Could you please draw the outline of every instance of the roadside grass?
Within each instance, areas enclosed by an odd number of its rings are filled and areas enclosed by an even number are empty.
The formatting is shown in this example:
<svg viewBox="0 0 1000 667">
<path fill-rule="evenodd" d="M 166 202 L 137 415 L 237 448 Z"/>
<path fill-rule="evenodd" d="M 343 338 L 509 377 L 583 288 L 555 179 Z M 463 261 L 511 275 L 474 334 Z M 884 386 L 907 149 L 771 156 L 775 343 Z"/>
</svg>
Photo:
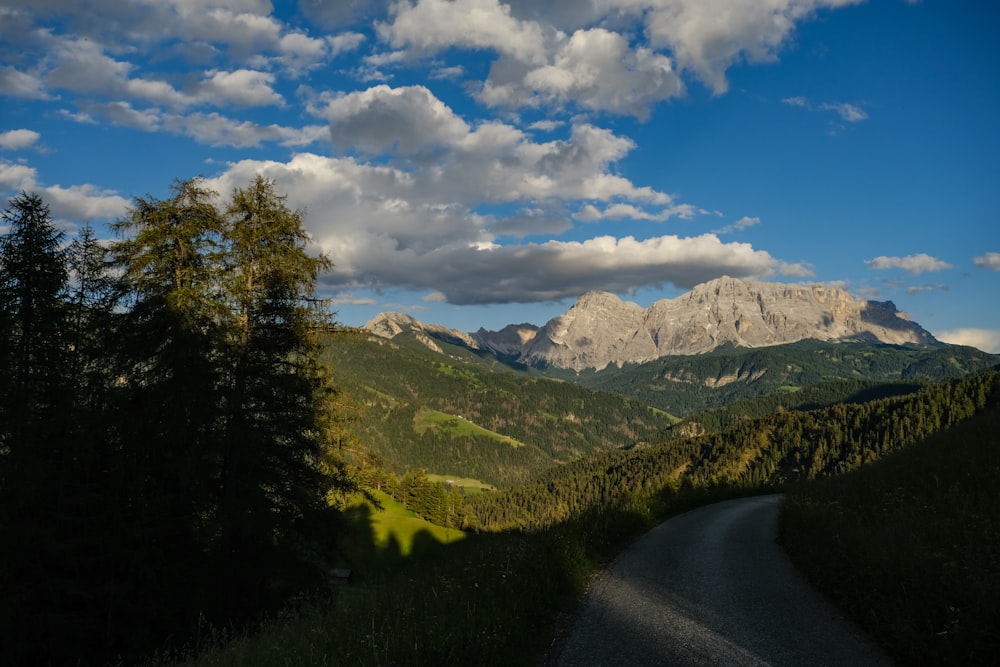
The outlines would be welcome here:
<svg viewBox="0 0 1000 667">
<path fill-rule="evenodd" d="M 354 560 L 366 548 L 362 542 L 357 554 L 349 554 L 352 576 L 349 583 L 329 586 L 323 593 L 300 601 L 278 616 L 266 620 L 251 631 L 237 635 L 214 632 L 193 649 L 183 664 L 203 666 L 339 665 L 365 666 L 388 665 L 537 665 L 543 662 L 559 611 L 569 611 L 582 591 L 593 565 L 586 548 L 564 530 L 544 535 L 471 535 L 444 545 L 424 530 L 414 535 L 411 550 L 398 549 L 399 532 L 392 533 L 385 548 L 371 544 L 363 560 Z M 362 511 L 356 517 L 369 521 Z M 176 664 L 166 660 L 153 664 Z"/>
<path fill-rule="evenodd" d="M 444 544 L 428 529 L 410 533 L 403 516 L 379 518 L 370 505 L 355 504 L 344 512 L 347 523 L 340 557 L 352 573 L 350 582 L 331 586 L 244 633 L 209 632 L 184 655 L 165 655 L 153 660 L 151 665 L 182 664 L 203 667 L 240 665 L 249 667 L 279 665 L 426 666 L 455 665 L 499 666 L 542 665 L 549 660 L 563 621 L 570 617 L 593 575 L 628 542 L 671 515 L 735 494 L 730 488 L 681 492 L 669 491 L 642 498 L 633 496 L 623 506 L 592 511 L 574 520 L 537 533 L 471 534 Z M 408 539 L 411 547 L 405 552 L 400 546 Z M 402 514 L 391 505 L 387 514 Z"/>
<path fill-rule="evenodd" d="M 977 415 L 914 446 L 842 477 L 814 480 L 788 492 L 780 520 L 781 542 L 802 571 L 902 664 L 994 664 L 1000 654 L 1000 406 L 994 404 Z"/>
</svg>

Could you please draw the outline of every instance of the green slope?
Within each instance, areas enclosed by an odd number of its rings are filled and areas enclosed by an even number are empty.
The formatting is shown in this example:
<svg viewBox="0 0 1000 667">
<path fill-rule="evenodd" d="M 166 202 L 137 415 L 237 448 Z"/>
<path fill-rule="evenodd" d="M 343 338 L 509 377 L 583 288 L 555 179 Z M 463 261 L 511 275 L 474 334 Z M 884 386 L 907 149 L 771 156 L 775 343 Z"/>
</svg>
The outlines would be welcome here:
<svg viewBox="0 0 1000 667">
<path fill-rule="evenodd" d="M 442 352 L 434 351 L 407 333 L 388 340 L 350 329 L 329 337 L 323 357 L 332 370 L 333 382 L 356 408 L 348 427 L 352 435 L 396 473 L 422 468 L 429 472 L 469 477 L 498 486 L 524 481 L 542 470 L 600 450 L 619 448 L 660 439 L 675 419 L 668 414 L 622 396 L 512 370 L 490 357 L 484 359 L 458 346 L 436 341 Z"/>
<path fill-rule="evenodd" d="M 903 664 L 950 665 L 994 664 L 1000 648 L 1000 524 L 1000 457 L 1000 403 L 995 395 L 987 410 L 910 448 L 844 476 L 814 481 L 789 494 L 780 521 L 782 542 L 799 567 Z"/>
<path fill-rule="evenodd" d="M 592 388 L 618 393 L 679 416 L 727 405 L 738 400 L 844 380 L 854 381 L 910 383 L 951 379 L 996 366 L 1000 358 L 969 347 L 943 345 L 927 347 L 887 345 L 863 342 L 826 343 L 808 340 L 786 345 L 752 349 L 738 348 L 721 348 L 708 354 L 685 357 L 667 357 L 640 365 L 581 374 L 578 381 Z"/>
</svg>

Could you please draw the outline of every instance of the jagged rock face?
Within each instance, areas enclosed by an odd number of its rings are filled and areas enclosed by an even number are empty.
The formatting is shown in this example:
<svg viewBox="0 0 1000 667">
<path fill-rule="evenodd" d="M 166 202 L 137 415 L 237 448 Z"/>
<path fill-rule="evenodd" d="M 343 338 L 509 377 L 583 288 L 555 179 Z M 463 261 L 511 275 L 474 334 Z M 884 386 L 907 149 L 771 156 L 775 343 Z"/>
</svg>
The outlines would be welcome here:
<svg viewBox="0 0 1000 667">
<path fill-rule="evenodd" d="M 523 349 L 520 361 L 534 365 L 548 365 L 579 370 L 585 368 L 602 368 L 618 359 L 645 361 L 658 357 L 656 346 L 644 324 L 647 311 L 635 303 L 623 301 L 613 294 L 602 292 L 591 292 L 582 296 L 568 312 L 549 321 Z"/>
<path fill-rule="evenodd" d="M 404 332 L 410 331 L 415 333 L 417 340 L 437 352 L 442 352 L 441 348 L 432 340 L 436 338 L 475 349 L 481 348 L 470 334 L 436 325 L 423 323 L 408 315 L 400 313 L 381 313 L 365 324 L 363 328 L 371 333 L 381 337 L 390 339 Z"/>
<path fill-rule="evenodd" d="M 489 331 L 482 328 L 471 336 L 480 348 L 489 350 L 502 357 L 521 357 L 525 348 L 537 335 L 539 327 L 531 324 L 523 323 L 509 325 L 497 332 Z"/>
<path fill-rule="evenodd" d="M 809 338 L 827 341 L 867 339 L 892 344 L 932 344 L 937 342 L 928 332 L 899 313 L 892 302 L 856 301 L 845 291 L 820 285 L 809 286 L 751 281 L 724 277 L 699 285 L 679 298 L 660 300 L 647 309 L 606 292 L 591 292 L 583 295 L 571 309 L 539 328 L 529 325 L 511 325 L 496 333 L 481 329 L 472 335 L 423 324 L 405 315 L 381 315 L 365 327 L 373 332 L 390 338 L 406 328 L 420 328 L 428 334 L 514 358 L 523 363 L 581 370 L 648 361 L 664 356 L 702 354 L 727 344 L 745 347 L 760 347 L 789 343 Z"/>
</svg>

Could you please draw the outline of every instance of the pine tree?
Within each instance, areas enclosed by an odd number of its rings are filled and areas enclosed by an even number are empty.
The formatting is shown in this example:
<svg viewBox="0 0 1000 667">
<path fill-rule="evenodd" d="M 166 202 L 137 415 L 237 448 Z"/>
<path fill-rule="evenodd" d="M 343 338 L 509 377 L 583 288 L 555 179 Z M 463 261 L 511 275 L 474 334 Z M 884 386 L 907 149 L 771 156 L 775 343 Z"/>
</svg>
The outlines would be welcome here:
<svg viewBox="0 0 1000 667">
<path fill-rule="evenodd" d="M 66 257 L 62 249 L 63 235 L 53 224 L 48 207 L 38 195 L 22 193 L 11 200 L 2 217 L 9 230 L 0 242 L 0 363 L 5 379 L 0 409 L 4 410 L 4 439 L 9 456 L 16 458 L 30 445 L 27 440 L 43 435 L 40 431 L 64 402 L 63 387 L 66 351 L 62 325 L 65 312 L 63 297 L 67 281 Z"/>
<path fill-rule="evenodd" d="M 11 200 L 2 217 L 9 230 L 0 241 L 0 530 L 5 546 L 0 552 L 0 590 L 4 591 L 0 612 L 1 644 L 17 659 L 30 660 L 47 632 L 59 626 L 52 615 L 65 607 L 66 598 L 58 586 L 64 575 L 65 527 L 63 511 L 70 499 L 67 492 L 74 475 L 69 433 L 71 398 L 69 390 L 64 298 L 67 280 L 66 256 L 62 248 L 63 235 L 54 225 L 48 207 L 37 194 L 22 193 Z"/>
</svg>

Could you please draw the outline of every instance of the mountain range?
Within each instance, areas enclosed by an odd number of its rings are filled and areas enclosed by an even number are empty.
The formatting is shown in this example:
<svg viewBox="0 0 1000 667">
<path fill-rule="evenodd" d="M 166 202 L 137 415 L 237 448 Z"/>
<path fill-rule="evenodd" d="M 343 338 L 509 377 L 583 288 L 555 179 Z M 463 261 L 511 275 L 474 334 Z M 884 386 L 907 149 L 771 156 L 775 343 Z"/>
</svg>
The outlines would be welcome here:
<svg viewBox="0 0 1000 667">
<path fill-rule="evenodd" d="M 890 344 L 939 345 L 938 341 L 927 331 L 901 313 L 891 301 L 866 301 L 853 298 L 845 290 L 818 284 L 812 286 L 745 280 L 724 276 L 699 285 L 677 298 L 660 300 L 646 308 L 607 292 L 594 291 L 583 294 L 569 310 L 539 327 L 532 324 L 511 324 L 496 332 L 483 329 L 469 333 L 421 322 L 402 313 L 381 313 L 363 327 L 373 334 L 390 339 L 404 332 L 411 332 L 425 345 L 433 349 L 442 341 L 495 355 L 505 361 L 540 368 L 555 368 L 579 371 L 643 363 L 666 357 L 704 354 L 725 346 L 749 348 L 776 346 L 809 339 L 827 342 L 863 341 Z"/>
</svg>

